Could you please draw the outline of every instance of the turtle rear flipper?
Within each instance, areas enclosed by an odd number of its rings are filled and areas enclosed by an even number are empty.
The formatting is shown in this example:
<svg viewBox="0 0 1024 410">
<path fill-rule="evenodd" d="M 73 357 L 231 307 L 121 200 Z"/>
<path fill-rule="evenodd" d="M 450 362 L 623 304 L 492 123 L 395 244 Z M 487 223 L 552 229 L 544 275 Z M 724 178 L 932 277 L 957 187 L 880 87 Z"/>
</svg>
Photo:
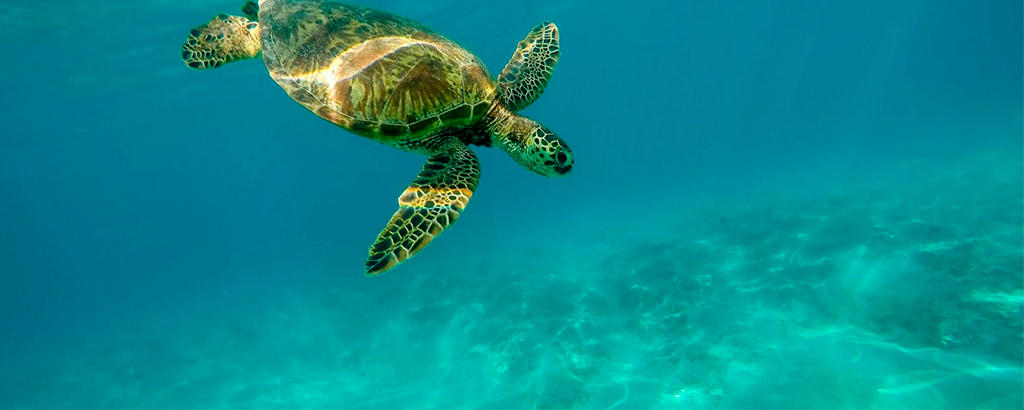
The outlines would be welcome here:
<svg viewBox="0 0 1024 410">
<path fill-rule="evenodd" d="M 453 148 L 431 156 L 414 181 L 399 198 L 400 207 L 379 235 L 369 251 L 369 256 L 366 262 L 366 275 L 374 276 L 392 268 L 417 253 L 445 229 L 454 223 L 468 203 L 479 181 L 480 169 L 478 159 L 468 147 L 462 144 L 454 144 Z"/>
<path fill-rule="evenodd" d="M 182 47 L 182 59 L 190 67 L 196 69 L 204 69 L 215 68 L 227 63 L 255 58 L 262 49 L 258 23 L 243 17 L 221 14 L 205 24 L 192 29 L 187 40 Z"/>
<path fill-rule="evenodd" d="M 514 112 L 518 111 L 528 106 L 540 97 L 552 74 L 559 57 L 559 39 L 558 30 L 554 23 L 546 22 L 536 25 L 527 36 L 518 44 L 515 52 L 498 78 L 498 82 L 501 89 L 501 99 L 505 106 Z"/>
</svg>

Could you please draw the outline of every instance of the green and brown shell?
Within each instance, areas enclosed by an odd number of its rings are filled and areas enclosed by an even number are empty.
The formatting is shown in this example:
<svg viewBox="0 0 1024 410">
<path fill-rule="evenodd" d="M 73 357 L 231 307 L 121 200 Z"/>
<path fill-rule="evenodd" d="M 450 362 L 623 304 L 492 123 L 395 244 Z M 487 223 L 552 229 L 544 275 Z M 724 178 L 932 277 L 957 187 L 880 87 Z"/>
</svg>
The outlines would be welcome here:
<svg viewBox="0 0 1024 410">
<path fill-rule="evenodd" d="M 390 145 L 415 150 L 413 142 L 436 131 L 440 127 L 462 126 L 474 123 L 484 116 L 497 96 L 497 85 L 479 59 L 451 40 L 416 22 L 387 12 L 337 3 L 313 0 L 294 1 L 265 0 L 260 3 L 259 20 L 263 45 L 263 58 L 274 80 L 295 100 L 322 118 L 358 134 Z"/>
</svg>

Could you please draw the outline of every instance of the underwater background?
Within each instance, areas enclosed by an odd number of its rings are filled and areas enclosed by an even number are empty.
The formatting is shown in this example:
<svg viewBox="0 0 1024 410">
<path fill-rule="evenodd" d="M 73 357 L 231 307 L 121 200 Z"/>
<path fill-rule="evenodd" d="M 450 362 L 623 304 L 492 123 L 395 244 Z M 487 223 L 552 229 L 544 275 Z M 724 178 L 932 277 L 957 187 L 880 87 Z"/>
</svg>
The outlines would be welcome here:
<svg viewBox="0 0 1024 410">
<path fill-rule="evenodd" d="M 0 324 L 0 409 L 466 409 L 470 410 L 869 409 L 1022 409 L 1024 225 L 1024 14 L 1020 0 L 668 1 L 362 1 L 429 25 L 476 53 L 495 76 L 532 25 L 550 19 L 561 28 L 562 59 L 544 96 L 524 112 L 562 135 L 575 152 L 576 168 L 567 179 L 545 179 L 522 169 L 499 150 L 476 147 L 483 169 L 480 187 L 458 223 L 413 259 L 379 277 L 362 276 L 366 249 L 395 209 L 396 200 L 425 160 L 352 135 L 310 114 L 277 87 L 258 60 L 201 72 L 190 70 L 179 59 L 188 30 L 219 13 L 238 13 L 242 0 L 0 0 Z"/>
</svg>

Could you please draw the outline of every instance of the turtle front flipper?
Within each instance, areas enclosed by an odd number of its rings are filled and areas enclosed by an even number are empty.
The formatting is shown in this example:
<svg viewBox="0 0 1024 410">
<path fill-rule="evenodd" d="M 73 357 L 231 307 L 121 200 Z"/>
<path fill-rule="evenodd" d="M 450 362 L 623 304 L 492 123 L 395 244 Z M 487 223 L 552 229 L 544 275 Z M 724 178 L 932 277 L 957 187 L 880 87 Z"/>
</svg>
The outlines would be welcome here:
<svg viewBox="0 0 1024 410">
<path fill-rule="evenodd" d="M 245 2 L 242 8 L 243 13 L 249 20 L 254 21 L 258 21 L 259 6 L 258 2 L 250 0 Z"/>
<path fill-rule="evenodd" d="M 517 49 L 498 78 L 499 85 L 501 89 L 501 99 L 505 106 L 514 112 L 518 111 L 530 105 L 541 95 L 551 76 L 559 57 L 559 39 L 558 30 L 554 23 L 544 22 L 534 27 L 528 35 L 517 45 Z"/>
<path fill-rule="evenodd" d="M 430 241 L 455 222 L 469 201 L 479 181 L 480 169 L 479 162 L 474 153 L 465 145 L 458 144 L 452 148 L 430 157 L 415 180 L 398 199 L 400 207 L 369 249 L 369 256 L 366 262 L 366 275 L 373 276 L 390 269 L 422 250 Z"/>
<path fill-rule="evenodd" d="M 258 56 L 262 48 L 258 23 L 244 17 L 221 14 L 205 24 L 192 29 L 185 43 L 182 47 L 182 59 L 190 67 L 196 69 L 206 69 L 219 67 L 224 64 L 236 61 L 251 59 Z"/>
</svg>

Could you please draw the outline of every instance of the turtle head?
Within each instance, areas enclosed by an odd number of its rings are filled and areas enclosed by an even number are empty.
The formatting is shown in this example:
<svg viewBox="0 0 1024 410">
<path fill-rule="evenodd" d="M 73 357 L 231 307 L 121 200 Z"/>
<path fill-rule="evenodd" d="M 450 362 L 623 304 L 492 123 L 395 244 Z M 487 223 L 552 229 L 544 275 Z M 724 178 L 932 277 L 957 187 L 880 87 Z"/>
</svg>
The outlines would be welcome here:
<svg viewBox="0 0 1024 410">
<path fill-rule="evenodd" d="M 508 153 L 518 164 L 527 169 L 541 175 L 554 178 L 567 176 L 571 172 L 574 162 L 573 154 L 567 143 L 556 134 L 548 128 L 533 120 L 510 111 L 496 104 L 499 108 L 490 112 L 490 131 L 493 144 Z"/>
<path fill-rule="evenodd" d="M 541 175 L 554 178 L 567 176 L 572 170 L 574 163 L 573 154 L 567 143 L 548 128 L 538 123 L 531 133 L 524 137 L 525 145 L 520 155 L 514 158 L 522 166 Z"/>
<path fill-rule="evenodd" d="M 182 48 L 182 59 L 189 67 L 199 70 L 215 68 L 231 62 L 253 59 L 260 55 L 262 46 L 259 23 L 245 17 L 220 14 L 204 25 L 191 29 L 188 37 Z"/>
</svg>

